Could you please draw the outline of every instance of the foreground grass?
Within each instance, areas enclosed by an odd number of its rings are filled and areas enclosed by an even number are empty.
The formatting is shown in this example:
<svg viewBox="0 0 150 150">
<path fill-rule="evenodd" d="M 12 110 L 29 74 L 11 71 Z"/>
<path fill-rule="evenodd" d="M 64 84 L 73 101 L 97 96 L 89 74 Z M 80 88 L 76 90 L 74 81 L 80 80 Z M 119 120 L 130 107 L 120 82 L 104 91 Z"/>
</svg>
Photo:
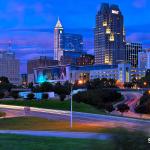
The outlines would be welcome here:
<svg viewBox="0 0 150 150">
<path fill-rule="evenodd" d="M 35 100 L 8 100 L 9 101 L 3 100 L 5 101 L 1 100 L 0 99 L 0 104 L 12 105 L 21 106 L 25 106 L 41 108 L 51 109 L 66 110 L 70 110 L 70 101 L 66 101 L 62 102 L 58 100 L 43 100 L 39 101 Z M 73 102 L 73 111 L 82 112 L 92 113 L 99 114 L 105 114 L 105 111 L 103 110 L 99 110 L 95 108 L 94 107 L 87 104 L 81 103 L 79 103 Z"/>
<path fill-rule="evenodd" d="M 9 135 L 5 134 L 7 135 L 0 135 L 0 150 L 39 150 L 98 150 L 99 147 L 102 150 L 115 150 L 112 143 L 109 141 L 90 140 L 86 139 L 87 140 L 81 139 L 76 139 L 58 138 L 39 137 L 29 136 L 13 135 Z"/>
<path fill-rule="evenodd" d="M 52 130 L 63 131 L 94 132 L 98 132 L 98 133 L 102 132 L 109 133 L 113 135 L 111 140 L 102 141 L 98 140 L 71 139 L 63 138 L 58 138 L 40 137 L 26 136 L 14 135 L 0 134 L 0 150 L 28 150 L 82 150 L 148 150 L 149 148 L 148 139 L 148 135 L 142 132 L 128 131 L 124 129 L 118 128 L 109 129 L 105 127 L 101 128 L 98 126 L 91 124 L 76 123 L 76 121 L 73 125 L 72 131 L 69 127 L 69 122 L 59 121 L 48 120 L 44 119 L 28 117 L 23 117 L 21 118 L 0 119 L 0 130 L 44 130 L 50 131 Z"/>
<path fill-rule="evenodd" d="M 69 121 L 61 121 L 49 120 L 40 118 L 32 117 L 20 117 L 16 118 L 8 118 L 0 119 L 0 130 L 38 130 L 53 131 L 51 130 L 60 131 L 70 131 L 87 132 L 105 132 L 106 128 L 107 127 L 100 127 L 100 126 L 96 124 L 97 125 L 90 123 L 83 123 L 75 122 L 73 123 L 73 127 L 74 128 L 70 129 L 70 125 Z"/>
</svg>

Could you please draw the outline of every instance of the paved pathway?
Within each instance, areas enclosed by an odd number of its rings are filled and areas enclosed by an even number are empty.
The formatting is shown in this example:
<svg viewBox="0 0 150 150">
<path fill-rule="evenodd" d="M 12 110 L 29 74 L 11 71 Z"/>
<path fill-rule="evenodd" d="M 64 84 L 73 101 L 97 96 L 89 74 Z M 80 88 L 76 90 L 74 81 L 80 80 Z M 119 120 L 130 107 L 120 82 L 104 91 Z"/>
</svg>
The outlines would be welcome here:
<svg viewBox="0 0 150 150">
<path fill-rule="evenodd" d="M 110 134 L 102 133 L 97 133 L 81 132 L 69 132 L 53 131 L 39 131 L 23 130 L 0 130 L 0 134 L 10 134 L 25 135 L 36 136 L 51 137 L 57 137 L 70 138 L 85 139 L 95 139 L 104 140 L 111 139 L 112 136 Z"/>
</svg>

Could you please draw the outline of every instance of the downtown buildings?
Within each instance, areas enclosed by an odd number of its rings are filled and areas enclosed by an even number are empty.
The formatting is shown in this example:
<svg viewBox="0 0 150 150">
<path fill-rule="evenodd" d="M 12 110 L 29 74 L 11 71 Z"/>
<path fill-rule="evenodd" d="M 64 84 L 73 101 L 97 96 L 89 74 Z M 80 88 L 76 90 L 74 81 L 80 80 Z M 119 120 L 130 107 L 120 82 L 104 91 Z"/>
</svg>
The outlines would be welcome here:
<svg viewBox="0 0 150 150">
<path fill-rule="evenodd" d="M 118 6 L 116 5 L 102 4 L 101 8 L 98 12 L 96 16 L 96 25 L 94 33 L 95 34 L 94 41 L 95 61 L 95 65 L 93 59 L 89 56 L 83 54 L 81 55 L 83 48 L 83 41 L 80 35 L 66 34 L 62 25 L 59 19 L 58 20 L 54 32 L 54 58 L 60 62 L 60 65 L 55 66 L 41 67 L 35 69 L 35 81 L 38 83 L 42 81 L 55 82 L 63 82 L 68 80 L 74 82 L 77 80 L 82 80 L 85 82 L 92 79 L 99 78 L 109 78 L 118 80 L 122 82 L 130 82 L 134 76 L 135 77 L 139 78 L 145 75 L 145 70 L 136 68 L 138 60 L 138 52 L 141 52 L 142 46 L 137 44 L 133 44 L 132 43 L 130 47 L 127 43 L 126 45 L 126 40 L 124 28 L 124 19 L 122 14 Z"/>
<path fill-rule="evenodd" d="M 83 39 L 82 35 L 69 33 L 65 33 L 64 29 L 59 19 L 58 20 L 54 30 L 54 60 L 62 61 L 61 60 L 61 59 L 65 59 L 65 57 L 70 57 L 68 56 L 71 55 L 66 53 L 72 52 L 72 55 L 82 54 L 83 50 Z"/>
<path fill-rule="evenodd" d="M 1 51 L 0 54 L 0 76 L 3 76 L 8 78 L 9 82 L 15 85 L 19 85 L 20 83 L 20 63 L 18 59 L 17 58 L 16 60 L 15 53 L 7 51 Z"/>
<path fill-rule="evenodd" d="M 36 83 L 40 83 L 44 81 L 53 82 L 63 82 L 68 80 L 74 82 L 77 80 L 83 80 L 83 82 L 87 82 L 89 80 L 97 78 L 109 78 L 113 79 L 118 80 L 123 83 L 127 82 L 131 82 L 133 78 L 139 79 L 145 75 L 146 69 L 144 68 L 138 68 L 139 57 L 139 53 L 142 52 L 142 45 L 138 43 L 130 43 L 126 42 L 126 37 L 124 27 L 124 18 L 120 9 L 118 5 L 111 5 L 104 3 L 101 7 L 96 16 L 96 24 L 94 32 L 94 43 L 95 61 L 95 65 L 92 59 L 82 54 L 83 46 L 83 40 L 80 35 L 70 34 L 66 34 L 62 25 L 59 19 L 58 20 L 54 32 L 54 59 L 60 61 L 59 65 L 55 66 L 41 67 L 34 69 L 34 74 Z"/>
</svg>

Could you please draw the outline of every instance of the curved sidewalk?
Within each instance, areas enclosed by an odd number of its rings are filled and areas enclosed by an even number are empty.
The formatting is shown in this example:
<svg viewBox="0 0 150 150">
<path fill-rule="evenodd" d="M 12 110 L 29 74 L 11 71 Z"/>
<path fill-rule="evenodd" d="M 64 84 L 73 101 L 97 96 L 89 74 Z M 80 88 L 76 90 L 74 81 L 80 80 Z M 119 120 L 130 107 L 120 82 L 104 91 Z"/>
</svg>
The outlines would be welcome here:
<svg viewBox="0 0 150 150">
<path fill-rule="evenodd" d="M 40 131 L 24 130 L 0 130 L 0 134 L 10 134 L 25 135 L 33 136 L 54 137 L 69 138 L 85 139 L 93 139 L 104 140 L 111 139 L 112 135 L 110 134 L 102 133 L 98 133 L 82 132 L 70 132 L 54 131 Z"/>
</svg>

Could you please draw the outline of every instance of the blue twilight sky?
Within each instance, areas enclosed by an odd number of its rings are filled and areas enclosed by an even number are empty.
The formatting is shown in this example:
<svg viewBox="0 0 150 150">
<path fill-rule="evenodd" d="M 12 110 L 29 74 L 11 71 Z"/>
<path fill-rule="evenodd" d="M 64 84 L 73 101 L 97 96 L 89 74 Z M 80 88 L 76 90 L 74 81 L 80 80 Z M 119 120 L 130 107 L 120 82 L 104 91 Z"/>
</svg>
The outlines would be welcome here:
<svg viewBox="0 0 150 150">
<path fill-rule="evenodd" d="M 99 9 L 102 2 L 108 2 L 118 4 L 124 16 L 125 26 L 128 41 L 139 42 L 143 43 L 144 47 L 150 47 L 150 0 L 0 0 L 0 49 L 8 49 L 8 43 L 12 42 L 12 48 L 16 53 L 18 58 L 21 59 L 22 66 L 22 72 L 24 72 L 24 67 L 27 59 L 31 59 L 40 55 L 47 55 L 52 56 L 53 52 L 53 29 L 59 16 L 66 31 L 67 32 L 79 33 L 83 34 L 84 38 L 85 46 L 85 50 L 91 53 L 93 52 L 93 28 L 95 24 L 95 16 L 98 9 Z"/>
</svg>

